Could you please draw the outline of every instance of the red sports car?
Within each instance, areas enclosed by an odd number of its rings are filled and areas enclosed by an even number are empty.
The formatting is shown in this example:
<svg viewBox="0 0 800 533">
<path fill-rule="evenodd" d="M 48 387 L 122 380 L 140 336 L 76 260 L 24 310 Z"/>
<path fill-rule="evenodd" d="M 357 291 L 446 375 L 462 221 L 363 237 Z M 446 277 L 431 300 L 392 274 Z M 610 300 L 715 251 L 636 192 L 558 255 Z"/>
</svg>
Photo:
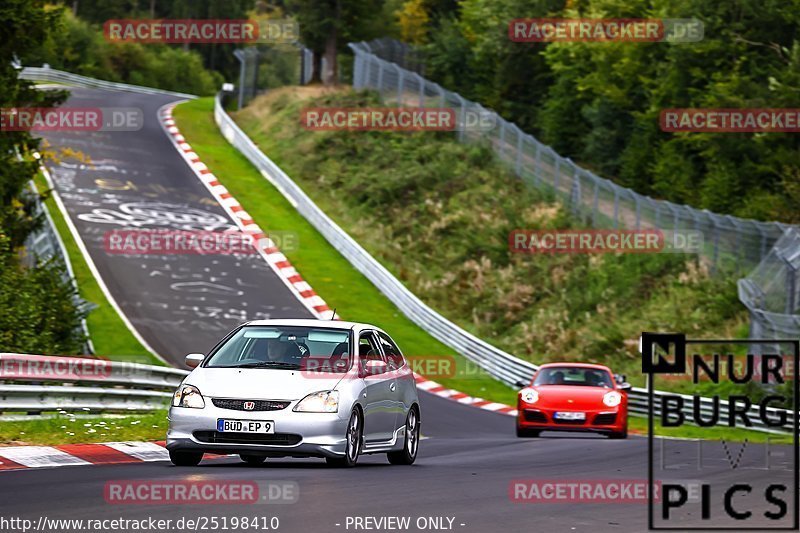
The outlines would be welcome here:
<svg viewBox="0 0 800 533">
<path fill-rule="evenodd" d="M 608 367 L 602 365 L 575 363 L 549 363 L 541 366 L 534 375 L 530 384 L 517 383 L 524 388 L 518 393 L 517 437 L 536 437 L 542 430 L 569 431 L 589 431 L 607 434 L 610 438 L 623 439 L 627 437 L 627 391 L 631 386 L 624 382 L 624 376 L 614 376 Z"/>
</svg>

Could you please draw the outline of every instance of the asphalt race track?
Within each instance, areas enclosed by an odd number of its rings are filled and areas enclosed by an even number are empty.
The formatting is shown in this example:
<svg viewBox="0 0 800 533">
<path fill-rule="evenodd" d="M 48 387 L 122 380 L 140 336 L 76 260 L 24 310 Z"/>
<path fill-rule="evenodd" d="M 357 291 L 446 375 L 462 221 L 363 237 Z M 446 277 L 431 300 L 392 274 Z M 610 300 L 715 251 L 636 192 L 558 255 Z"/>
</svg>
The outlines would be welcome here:
<svg viewBox="0 0 800 533">
<path fill-rule="evenodd" d="M 645 482 L 648 474 L 648 439 L 637 436 L 618 442 L 601 436 L 546 433 L 539 439 L 516 439 L 513 417 L 487 412 L 421 392 L 423 436 L 418 461 L 413 467 L 391 466 L 383 455 L 363 456 L 355 469 L 335 469 L 316 459 L 273 459 L 258 467 L 248 466 L 235 457 L 210 458 L 195 468 L 176 468 L 166 462 L 0 472 L 0 499 L 5 517 L 95 519 L 120 518 L 279 517 L 279 532 L 393 531 L 353 527 L 353 517 L 409 516 L 412 524 L 406 531 L 418 531 L 417 518 L 444 517 L 443 527 L 421 529 L 473 532 L 638 532 L 647 530 L 647 503 L 641 499 L 632 503 L 588 503 L 565 500 L 534 503 L 512 501 L 514 480 L 624 480 Z M 144 221 L 144 227 L 179 227 L 197 222 L 197 217 L 169 218 L 169 212 L 204 211 L 203 225 L 223 224 L 225 216 L 173 147 L 157 122 L 156 111 L 171 98 L 76 88 L 70 106 L 143 107 L 146 124 L 140 132 L 46 135 L 51 144 L 81 150 L 90 156 L 97 167 L 59 165 L 51 169 L 59 191 L 104 280 L 122 309 L 149 344 L 168 360 L 178 363 L 186 352 L 207 351 L 223 333 L 245 318 L 311 316 L 258 256 L 238 261 L 232 257 L 188 255 L 141 259 L 105 254 L 101 235 L 105 231 Z M 746 481 L 756 487 L 782 478 L 791 486 L 791 448 L 747 444 L 739 457 L 740 445 L 705 444 L 701 456 L 696 441 L 656 441 L 656 476 L 692 483 L 710 482 L 715 488 Z M 296 503 L 267 505 L 123 505 L 107 503 L 104 494 L 105 483 L 123 480 L 237 480 L 296 482 L 300 494 Z M 737 505 L 755 510 L 770 509 L 756 489 L 751 497 L 736 498 Z M 684 527 L 700 513 L 696 502 L 689 513 L 676 513 L 668 526 Z M 721 499 L 716 491 L 711 508 L 721 514 Z M 714 526 L 738 524 L 715 517 Z"/>
<path fill-rule="evenodd" d="M 49 167 L 56 187 L 102 278 L 126 316 L 155 351 L 174 364 L 180 364 L 187 353 L 208 351 L 237 324 L 248 320 L 291 317 L 314 318 L 259 255 L 127 255 L 106 253 L 104 235 L 109 231 L 134 229 L 210 231 L 235 227 L 232 221 L 196 176 L 168 139 L 157 119 L 158 109 L 176 97 L 85 89 L 74 89 L 67 105 L 77 107 L 119 107 L 144 109 L 144 127 L 140 131 L 47 133 L 43 136 L 56 150 L 66 147 L 90 157 L 91 165 L 69 158 Z"/>
</svg>

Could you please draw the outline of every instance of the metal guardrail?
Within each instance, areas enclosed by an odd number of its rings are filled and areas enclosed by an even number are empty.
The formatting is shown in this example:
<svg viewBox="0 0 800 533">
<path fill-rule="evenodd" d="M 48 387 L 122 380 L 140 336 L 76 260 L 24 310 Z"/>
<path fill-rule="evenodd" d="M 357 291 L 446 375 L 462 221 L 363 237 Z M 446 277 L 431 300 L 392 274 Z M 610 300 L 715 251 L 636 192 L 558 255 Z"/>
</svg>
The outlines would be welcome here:
<svg viewBox="0 0 800 533">
<path fill-rule="evenodd" d="M 774 408 L 767 408 L 766 413 L 771 420 L 778 420 L 780 416 L 786 416 L 786 422 L 779 427 L 769 426 L 762 420 L 758 406 L 753 406 L 746 413 L 753 425 L 752 429 L 764 432 L 781 433 L 793 431 L 794 419 L 796 415 L 793 411 Z M 653 412 L 657 420 L 661 415 L 662 398 L 666 396 L 673 397 L 678 396 L 683 399 L 683 406 L 681 410 L 687 421 L 693 419 L 694 404 L 695 400 L 693 396 L 655 390 Z M 641 388 L 634 388 L 629 392 L 628 409 L 629 413 L 639 416 L 649 416 L 649 402 L 647 389 Z M 705 397 L 699 397 L 699 413 L 703 420 L 711 420 L 714 413 L 713 399 Z M 717 425 L 724 426 L 729 424 L 728 410 L 730 403 L 724 400 L 719 400 L 719 416 Z M 737 423 L 736 427 L 741 428 L 741 424 Z"/>
<path fill-rule="evenodd" d="M 6 353 L 0 353 L 0 412 L 39 412 L 63 410 L 118 411 L 146 411 L 166 408 L 174 391 L 188 373 L 184 370 L 143 364 L 76 357 L 61 357 Z"/>
<path fill-rule="evenodd" d="M 258 148 L 225 111 L 220 94 L 215 101 L 214 113 L 216 122 L 224 137 L 246 157 L 342 255 L 412 321 L 435 338 L 449 346 L 497 379 L 512 386 L 521 381 L 528 382 L 539 366 L 518 358 L 483 341 L 448 320 L 428 306 L 412 293 L 395 277 L 320 209 L 289 176 Z M 629 412 L 638 415 L 647 415 L 648 394 L 646 389 L 634 388 L 629 392 Z M 759 429 L 765 431 L 775 431 L 760 422 L 757 407 L 749 410 Z M 701 398 L 701 413 L 710 416 L 712 400 L 708 398 Z M 684 396 L 684 415 L 691 415 L 694 401 L 691 396 Z M 668 393 L 656 391 L 655 415 L 660 415 L 660 397 Z M 791 427 L 791 413 L 788 414 L 787 428 Z M 728 423 L 726 416 L 719 419 L 723 423 Z M 727 402 L 721 401 L 720 405 L 727 409 Z"/>
<path fill-rule="evenodd" d="M 600 228 L 656 229 L 680 231 L 689 230 L 703 232 L 705 244 L 701 252 L 713 269 L 723 266 L 738 271 L 750 268 L 763 259 L 783 232 L 793 225 L 776 222 L 766 222 L 713 213 L 707 210 L 655 199 L 614 183 L 581 167 L 494 112 L 451 91 L 393 62 L 395 54 L 386 55 L 390 60 L 378 56 L 386 52 L 386 39 L 379 44 L 362 42 L 348 44 L 355 55 L 353 89 L 370 89 L 376 91 L 385 105 L 420 107 L 446 107 L 454 110 L 460 118 L 469 114 L 486 119 L 495 126 L 487 129 L 458 128 L 458 140 L 466 142 L 488 142 L 500 159 L 509 165 L 520 179 L 538 188 L 552 191 L 566 203 L 574 213 L 592 226 Z"/>
<path fill-rule="evenodd" d="M 187 99 L 195 99 L 196 95 L 158 89 L 130 84 L 100 80 L 45 67 L 24 67 L 19 74 L 19 78 L 32 81 L 70 84 L 85 87 L 112 90 L 118 90 L 148 94 L 157 94 L 170 95 Z"/>
<path fill-rule="evenodd" d="M 513 384 L 520 380 L 530 379 L 537 367 L 531 363 L 518 358 L 486 343 L 448 320 L 426 305 L 334 222 L 305 194 L 299 186 L 256 146 L 225 111 L 219 94 L 215 102 L 215 120 L 225 138 L 247 158 L 296 208 L 356 269 L 364 275 L 408 317 L 421 328 L 474 362 L 493 376 L 508 384 Z"/>
</svg>

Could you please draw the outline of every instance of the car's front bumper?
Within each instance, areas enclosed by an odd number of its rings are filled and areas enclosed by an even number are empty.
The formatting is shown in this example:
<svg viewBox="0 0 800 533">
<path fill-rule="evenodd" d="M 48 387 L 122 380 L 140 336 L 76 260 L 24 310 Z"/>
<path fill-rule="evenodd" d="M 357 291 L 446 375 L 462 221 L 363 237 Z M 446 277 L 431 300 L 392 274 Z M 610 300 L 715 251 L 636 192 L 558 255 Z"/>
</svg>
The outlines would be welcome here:
<svg viewBox="0 0 800 533">
<path fill-rule="evenodd" d="M 340 457 L 344 455 L 346 444 L 345 435 L 348 420 L 337 413 L 301 413 L 292 411 L 295 402 L 284 409 L 276 411 L 242 411 L 217 408 L 206 398 L 206 407 L 202 409 L 172 407 L 169 412 L 169 427 L 167 435 L 167 449 L 221 453 L 258 454 L 269 456 L 317 457 Z M 217 433 L 217 420 L 222 419 L 270 421 L 274 422 L 275 436 L 263 435 L 263 441 L 252 442 L 245 439 L 262 438 L 251 434 Z"/>
<path fill-rule="evenodd" d="M 553 409 L 536 407 L 522 403 L 518 407 L 517 423 L 518 427 L 525 429 L 560 431 L 586 431 L 616 433 L 623 432 L 627 425 L 627 409 L 621 406 L 610 408 L 583 411 L 587 418 L 583 421 L 565 421 L 554 418 L 554 414 L 564 409 Z"/>
</svg>

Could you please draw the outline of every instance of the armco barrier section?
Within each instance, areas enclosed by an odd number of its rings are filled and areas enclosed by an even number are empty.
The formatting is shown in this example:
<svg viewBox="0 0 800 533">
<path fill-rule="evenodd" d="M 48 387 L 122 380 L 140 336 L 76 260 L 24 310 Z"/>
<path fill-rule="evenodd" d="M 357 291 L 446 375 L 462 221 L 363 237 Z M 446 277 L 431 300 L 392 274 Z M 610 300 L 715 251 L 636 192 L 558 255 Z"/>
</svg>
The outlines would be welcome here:
<svg viewBox="0 0 800 533">
<path fill-rule="evenodd" d="M 423 329 L 477 364 L 493 376 L 508 384 L 530 379 L 537 367 L 494 347 L 472 335 L 443 317 L 420 300 L 332 220 L 303 192 L 301 188 L 255 145 L 224 110 L 220 96 L 215 101 L 215 120 L 226 139 L 246 157 L 271 183 L 277 187 L 306 219 L 360 272 L 364 275 L 408 317 Z"/>
<path fill-rule="evenodd" d="M 84 87 L 112 90 L 117 90 L 141 93 L 144 94 L 165 94 L 187 99 L 193 99 L 197 96 L 189 94 L 158 89 L 123 83 L 100 80 L 66 72 L 45 67 L 24 67 L 19 74 L 19 78 L 31 81 L 54 83 L 59 83 Z"/>
<path fill-rule="evenodd" d="M 174 391 L 189 372 L 167 367 L 76 357 L 61 357 L 6 353 L 0 353 L 0 412 L 37 412 L 63 410 L 118 411 L 146 411 L 166 408 Z"/>
<path fill-rule="evenodd" d="M 434 337 L 476 364 L 490 375 L 511 386 L 519 382 L 529 382 L 537 366 L 505 352 L 481 340 L 445 318 L 428 306 L 412 293 L 395 277 L 320 209 L 289 176 L 258 148 L 225 111 L 221 98 L 217 96 L 214 110 L 215 120 L 225 138 L 247 158 L 296 208 L 354 267 L 366 277 L 411 320 Z M 647 415 L 648 395 L 646 389 L 634 388 L 629 393 L 631 414 Z M 767 431 L 775 431 L 762 423 L 758 417 L 758 409 L 754 407 L 749 412 L 756 428 Z M 683 412 L 688 418 L 693 413 L 693 398 L 685 395 Z M 702 398 L 701 412 L 707 415 L 711 412 L 712 399 Z M 660 415 L 660 397 L 667 393 L 656 391 L 655 413 Z M 793 423 L 792 414 L 788 413 L 785 428 L 791 428 Z M 727 424 L 727 416 L 721 416 L 720 423 Z M 727 407 L 727 402 L 720 402 L 721 406 Z"/>
</svg>

